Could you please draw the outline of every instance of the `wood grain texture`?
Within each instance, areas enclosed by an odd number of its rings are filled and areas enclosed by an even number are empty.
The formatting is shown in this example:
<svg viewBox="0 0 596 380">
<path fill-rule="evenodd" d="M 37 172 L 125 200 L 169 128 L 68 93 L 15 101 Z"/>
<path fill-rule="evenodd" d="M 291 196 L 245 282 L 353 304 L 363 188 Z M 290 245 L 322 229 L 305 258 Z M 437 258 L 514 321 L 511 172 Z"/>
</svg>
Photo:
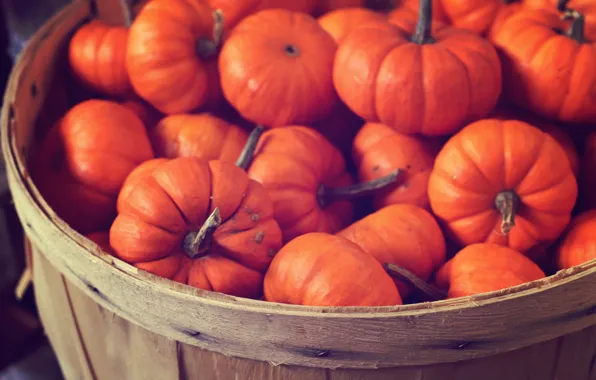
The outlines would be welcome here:
<svg viewBox="0 0 596 380">
<path fill-rule="evenodd" d="M 63 281 L 63 277 L 38 250 L 34 249 L 36 294 L 50 294 L 57 299 L 70 298 L 72 307 L 59 302 L 40 310 L 47 331 L 53 345 L 57 342 L 62 346 L 56 351 L 64 369 L 87 368 L 86 374 L 72 371 L 65 373 L 66 379 L 118 379 L 137 380 L 160 379 L 204 380 L 441 380 L 594 380 L 596 375 L 594 370 L 596 331 L 594 327 L 553 340 L 511 352 L 474 360 L 428 366 L 391 368 L 368 370 L 314 368 L 291 366 L 273 366 L 265 362 L 229 357 L 181 343 L 173 341 L 137 326 L 98 305 L 95 301 L 67 281 Z M 73 329 L 51 316 L 69 313 L 78 328 Z M 63 347 L 75 347 L 81 345 L 81 350 L 63 351 Z"/>
<path fill-rule="evenodd" d="M 595 334 L 590 328 L 596 324 L 596 261 L 556 274 L 549 278 L 502 291 L 440 302 L 382 308 L 321 308 L 274 304 L 237 298 L 200 290 L 152 276 L 106 254 L 63 222 L 44 201 L 29 177 L 25 163 L 28 152 L 34 149 L 35 120 L 43 104 L 58 63 L 64 58 L 60 52 L 74 29 L 88 18 L 92 8 L 88 2 L 78 0 L 54 17 L 34 37 L 15 66 L 5 97 L 1 123 L 1 145 L 11 191 L 20 219 L 31 242 L 64 277 L 68 294 L 75 294 L 77 288 L 100 307 L 126 321 L 127 329 L 112 334 L 134 341 L 151 342 L 154 351 L 140 352 L 140 360 L 154 360 L 161 367 L 183 374 L 198 370 L 188 356 L 207 355 L 210 363 L 221 358 L 220 354 L 236 357 L 220 367 L 213 367 L 213 377 L 237 360 L 238 371 L 247 372 L 261 365 L 260 374 L 283 375 L 283 368 L 305 367 L 290 372 L 302 371 L 302 377 L 319 376 L 319 369 L 364 369 L 393 368 L 374 372 L 361 372 L 371 378 L 395 375 L 398 366 L 405 379 L 420 377 L 421 366 L 431 365 L 426 380 L 441 366 L 455 379 L 461 380 L 483 367 L 515 377 L 532 363 L 538 372 L 545 365 L 537 360 L 549 354 L 558 359 L 562 344 L 577 348 L 566 336 L 555 348 L 549 344 L 532 362 L 530 353 L 547 342 L 580 331 Z M 522 360 L 507 353 L 528 347 L 517 372 L 495 359 L 495 355 L 504 354 L 508 363 Z M 73 305 L 72 314 L 81 325 L 92 326 L 85 309 L 78 309 Z M 578 366 L 592 371 L 593 344 Z M 114 359 L 109 352 L 115 349 L 106 347 L 102 361 L 111 363 Z M 342 379 L 342 371 L 329 371 L 325 377 Z M 94 338 L 87 336 L 88 329 L 79 326 L 83 342 Z M 139 328 L 150 332 L 150 338 L 137 332 Z M 257 361 L 245 368 L 245 358 Z M 358 372 L 346 372 L 358 379 Z M 159 352 L 167 358 L 157 358 Z M 552 371 L 564 371 L 559 366 Z M 144 368 L 130 370 L 144 372 Z M 174 350 L 177 360 L 171 357 Z"/>
</svg>

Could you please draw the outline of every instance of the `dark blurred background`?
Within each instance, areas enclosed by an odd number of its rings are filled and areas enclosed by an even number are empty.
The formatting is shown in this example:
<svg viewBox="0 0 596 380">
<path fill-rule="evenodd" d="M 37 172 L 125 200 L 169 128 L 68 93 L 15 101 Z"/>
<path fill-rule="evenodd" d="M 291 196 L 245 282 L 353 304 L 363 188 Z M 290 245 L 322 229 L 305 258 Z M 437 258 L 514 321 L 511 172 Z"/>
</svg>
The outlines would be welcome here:
<svg viewBox="0 0 596 380">
<path fill-rule="evenodd" d="M 28 289 L 21 300 L 15 298 L 15 288 L 25 267 L 23 233 L 11 199 L 2 162 L 0 169 L 0 380 L 60 380 L 62 377 L 54 355 L 45 337 L 36 311 L 32 287 Z M 0 0 L 0 92 L 4 94 L 11 68 L 30 36 L 50 17 L 71 0 Z"/>
</svg>

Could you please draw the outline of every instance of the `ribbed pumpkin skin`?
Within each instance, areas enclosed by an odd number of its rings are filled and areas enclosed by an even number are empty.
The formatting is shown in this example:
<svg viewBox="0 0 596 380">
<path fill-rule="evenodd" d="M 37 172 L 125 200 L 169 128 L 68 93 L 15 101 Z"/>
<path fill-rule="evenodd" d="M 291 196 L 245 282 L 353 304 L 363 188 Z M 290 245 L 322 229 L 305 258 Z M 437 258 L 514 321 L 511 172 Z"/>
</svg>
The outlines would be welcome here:
<svg viewBox="0 0 596 380">
<path fill-rule="evenodd" d="M 372 21 L 382 21 L 387 19 L 387 16 L 377 12 L 375 12 L 365 8 L 341 8 L 325 14 L 317 19 L 322 28 L 328 32 L 339 45 L 342 42 L 346 35 L 359 26 Z"/>
<path fill-rule="evenodd" d="M 557 267 L 560 269 L 566 269 L 586 263 L 596 258 L 596 210 L 590 210 L 579 215 L 572 220 L 564 237 L 556 252 Z"/>
</svg>

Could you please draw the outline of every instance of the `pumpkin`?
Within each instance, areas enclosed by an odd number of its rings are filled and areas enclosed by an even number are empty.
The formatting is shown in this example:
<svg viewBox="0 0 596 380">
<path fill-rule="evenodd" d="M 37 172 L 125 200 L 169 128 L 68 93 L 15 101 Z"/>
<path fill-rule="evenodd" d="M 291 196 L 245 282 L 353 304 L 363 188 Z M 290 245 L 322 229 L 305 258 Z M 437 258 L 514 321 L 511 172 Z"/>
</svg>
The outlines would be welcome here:
<svg viewBox="0 0 596 380">
<path fill-rule="evenodd" d="M 581 162 L 581 170 L 579 178 L 581 205 L 583 208 L 588 210 L 592 209 L 596 209 L 596 131 L 588 135 L 585 139 L 585 146 Z"/>
<path fill-rule="evenodd" d="M 596 99 L 593 95 L 596 91 L 596 73 L 591 64 L 596 57 L 596 46 L 585 39 L 583 15 L 573 11 L 571 15 L 575 18 L 571 22 L 565 21 L 555 12 L 543 10 L 521 12 L 507 19 L 504 23 L 492 36 L 492 40 L 501 52 L 503 63 L 504 96 L 512 103 L 547 118 L 572 123 L 588 123 L 596 120 Z"/>
<path fill-rule="evenodd" d="M 366 0 L 319 0 L 316 8 L 313 14 L 320 15 L 324 15 L 338 10 L 349 9 L 365 9 L 366 4 Z"/>
<path fill-rule="evenodd" d="M 272 302 L 310 306 L 386 306 L 403 304 L 394 282 L 374 257 L 364 251 L 354 243 L 344 238 L 323 233 L 309 233 L 292 240 L 281 249 L 273 260 L 266 274 L 264 282 L 264 295 L 266 300 Z"/>
<path fill-rule="evenodd" d="M 70 109 L 47 134 L 42 143 L 31 167 L 33 180 L 49 206 L 67 223 L 73 228 L 83 234 L 107 229 L 116 215 L 116 198 L 125 179 L 136 166 L 153 157 L 153 152 L 143 124 L 135 114 L 127 108 L 117 103 L 103 100 L 90 100 L 79 104 Z"/>
<path fill-rule="evenodd" d="M 572 221 L 565 235 L 560 244 L 557 248 L 556 253 L 557 267 L 560 269 L 566 269 L 586 263 L 596 258 L 596 210 L 589 210 L 575 217 Z"/>
<path fill-rule="evenodd" d="M 201 114 L 185 114 L 173 115 L 163 118 L 150 133 L 151 140 L 157 156 L 171 158 L 191 156 L 207 160 L 220 160 L 234 163 L 241 152 L 248 139 L 248 133 L 243 129 L 208 113 Z"/>
<path fill-rule="evenodd" d="M 441 28 L 431 34 L 431 13 L 430 0 L 424 0 L 416 30 L 406 30 L 386 22 L 368 23 L 358 28 L 348 35 L 338 48 L 334 64 L 333 77 L 336 89 L 340 97 L 350 109 L 367 121 L 384 123 L 400 133 L 411 134 L 419 133 L 430 136 L 448 135 L 457 131 L 467 122 L 481 118 L 488 114 L 496 105 L 501 89 L 501 73 L 500 62 L 496 52 L 489 42 L 465 30 L 450 28 Z"/>
<path fill-rule="evenodd" d="M 117 211 L 120 212 L 124 204 L 124 201 L 136 186 L 140 180 L 152 174 L 153 170 L 165 163 L 169 160 L 165 158 L 155 158 L 146 161 L 142 163 L 135 168 L 130 173 L 126 178 L 122 186 L 117 198 Z"/>
<path fill-rule="evenodd" d="M 355 243 L 378 260 L 380 264 L 394 264 L 407 270 L 422 280 L 426 281 L 430 278 L 431 274 L 445 262 L 446 246 L 442 231 L 432 215 L 428 211 L 413 205 L 402 204 L 389 206 L 378 211 L 358 221 L 336 234 Z M 404 298 L 413 290 L 398 280 L 396 282 L 400 295 Z"/>
<path fill-rule="evenodd" d="M 276 127 L 293 124 L 308 124 L 327 117 L 332 111 L 337 101 L 331 78 L 336 45 L 331 36 L 310 15 L 281 9 L 262 11 L 246 18 L 234 28 L 222 49 L 219 61 L 222 88 L 225 97 L 246 120 L 269 127 Z M 275 33 L 264 32 L 264 26 Z"/>
<path fill-rule="evenodd" d="M 199 288 L 247 298 L 257 298 L 261 291 L 263 276 L 273 257 L 281 245 L 281 232 L 277 223 L 273 218 L 273 207 L 266 191 L 258 182 L 249 179 L 244 170 L 246 163 L 243 154 L 237 165 L 219 160 L 208 161 L 192 157 L 180 157 L 152 167 L 147 167 L 134 179 L 129 178 L 131 187 L 119 203 L 119 213 L 110 230 L 110 243 L 117 257 L 151 273 Z M 254 138 L 246 146 L 255 146 Z"/>
<path fill-rule="evenodd" d="M 403 16 L 408 17 L 413 16 L 418 17 L 420 6 L 420 0 L 402 0 L 400 5 L 390 13 L 390 18 L 397 19 Z M 445 24 L 449 23 L 450 21 L 445 11 L 441 0 L 432 0 L 432 20 Z"/>
<path fill-rule="evenodd" d="M 436 283 L 439 288 L 448 290 L 448 298 L 454 298 L 470 296 L 477 294 L 501 290 L 544 278 L 545 274 L 537 265 L 525 256 L 513 249 L 489 243 L 482 243 L 469 245 L 459 252 L 436 273 Z"/>
<path fill-rule="evenodd" d="M 428 180 L 433 167 L 435 157 L 438 153 L 441 147 L 439 140 L 401 134 L 383 124 L 377 123 L 367 123 L 361 129 L 354 140 L 353 149 L 353 159 L 358 169 L 358 179 L 365 181 L 371 181 L 382 177 L 397 169 L 401 169 L 403 174 L 398 185 L 385 191 L 381 191 L 374 195 L 374 206 L 376 210 L 392 204 L 407 203 L 429 209 L 428 193 Z"/>
<path fill-rule="evenodd" d="M 217 68 L 217 54 L 223 32 L 223 19 L 220 12 L 214 10 L 203 0 L 153 0 L 144 6 L 131 26 L 127 48 L 126 65 L 133 87 L 141 97 L 165 114 L 184 113 L 206 105 L 216 105 L 221 98 Z"/>
<path fill-rule="evenodd" d="M 570 9 L 575 10 L 581 13 L 585 16 L 585 22 L 586 34 L 592 41 L 596 36 L 596 2 L 593 0 L 572 0 L 568 1 L 564 0 L 523 0 L 524 8 L 531 9 L 541 9 L 555 12 L 557 10 L 564 12 L 565 10 Z"/>
<path fill-rule="evenodd" d="M 448 141 L 438 155 L 429 180 L 428 195 L 433 212 L 444 225 L 446 233 L 461 246 L 477 243 L 495 243 L 526 253 L 536 246 L 551 243 L 556 240 L 568 224 L 577 196 L 577 183 L 562 147 L 551 136 L 524 122 L 513 120 L 486 119 L 470 124 Z"/>
<path fill-rule="evenodd" d="M 526 8 L 524 0 L 502 0 L 503 4 L 499 9 L 495 15 L 489 28 L 486 33 L 489 40 L 492 40 L 493 36 L 497 30 L 501 28 L 505 21 L 510 17 L 520 12 Z"/>
<path fill-rule="evenodd" d="M 325 14 L 317 19 L 322 28 L 328 32 L 339 45 L 342 42 L 346 35 L 357 27 L 372 21 L 382 21 L 387 19 L 387 16 L 371 10 L 363 8 L 342 8 Z"/>
<path fill-rule="evenodd" d="M 359 196 L 368 195 L 371 191 L 393 185 L 399 178 L 396 172 L 374 182 L 354 185 L 351 177 L 346 170 L 344 160 L 339 150 L 329 143 L 319 132 L 305 126 L 288 126 L 283 128 L 276 128 L 265 132 L 257 147 L 248 172 L 250 178 L 259 182 L 266 188 L 273 202 L 274 215 L 283 232 L 284 242 L 288 242 L 298 236 L 312 232 L 336 233 L 348 225 L 353 219 L 353 206 L 350 200 Z"/>
<path fill-rule="evenodd" d="M 96 92 L 114 97 L 123 97 L 133 92 L 126 66 L 126 53 L 130 27 L 132 20 L 132 12 L 127 1 L 121 0 L 125 21 L 125 26 L 109 25 L 99 20 L 93 20 L 77 29 L 69 43 L 68 58 L 71 70 L 75 78 L 87 88 Z"/>
<path fill-rule="evenodd" d="M 510 119 L 522 121 L 532 125 L 547 133 L 557 141 L 564 150 L 571 167 L 573 173 L 577 176 L 579 171 L 579 165 L 580 158 L 574 142 L 570 135 L 561 127 L 556 124 L 540 118 L 535 115 L 528 112 L 510 107 L 499 107 L 491 113 L 491 117 L 498 118 L 504 120 Z"/>
<path fill-rule="evenodd" d="M 221 9 L 225 19 L 225 25 L 227 30 L 231 30 L 242 20 L 248 16 L 263 10 L 270 9 L 284 9 L 296 12 L 311 13 L 317 5 L 318 0 L 294 0 L 290 1 L 286 0 L 207 0 L 214 9 Z"/>
<path fill-rule="evenodd" d="M 121 104 L 133 111 L 140 119 L 146 127 L 147 129 L 151 130 L 157 123 L 161 119 L 163 115 L 152 106 L 141 99 L 137 98 L 132 98 L 124 101 Z"/>
</svg>

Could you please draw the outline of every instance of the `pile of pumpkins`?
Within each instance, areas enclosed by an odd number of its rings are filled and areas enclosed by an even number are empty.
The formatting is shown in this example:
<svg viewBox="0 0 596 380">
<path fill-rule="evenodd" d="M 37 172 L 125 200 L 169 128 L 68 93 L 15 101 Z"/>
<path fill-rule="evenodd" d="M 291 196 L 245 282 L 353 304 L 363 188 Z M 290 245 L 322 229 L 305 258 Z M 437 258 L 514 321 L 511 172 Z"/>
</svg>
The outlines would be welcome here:
<svg viewBox="0 0 596 380">
<path fill-rule="evenodd" d="M 34 182 L 47 203 L 67 224 L 114 256 L 155 275 L 201 289 L 265 301 L 313 306 L 383 306 L 469 296 L 524 284 L 596 258 L 596 44 L 596 0 L 560 0 L 410 0 L 373 9 L 362 0 L 150 0 L 137 9 L 122 1 L 127 26 L 111 25 L 94 19 L 75 31 L 68 44 L 68 73 L 78 85 L 66 85 L 72 103 L 50 123 L 29 163 Z"/>
</svg>

